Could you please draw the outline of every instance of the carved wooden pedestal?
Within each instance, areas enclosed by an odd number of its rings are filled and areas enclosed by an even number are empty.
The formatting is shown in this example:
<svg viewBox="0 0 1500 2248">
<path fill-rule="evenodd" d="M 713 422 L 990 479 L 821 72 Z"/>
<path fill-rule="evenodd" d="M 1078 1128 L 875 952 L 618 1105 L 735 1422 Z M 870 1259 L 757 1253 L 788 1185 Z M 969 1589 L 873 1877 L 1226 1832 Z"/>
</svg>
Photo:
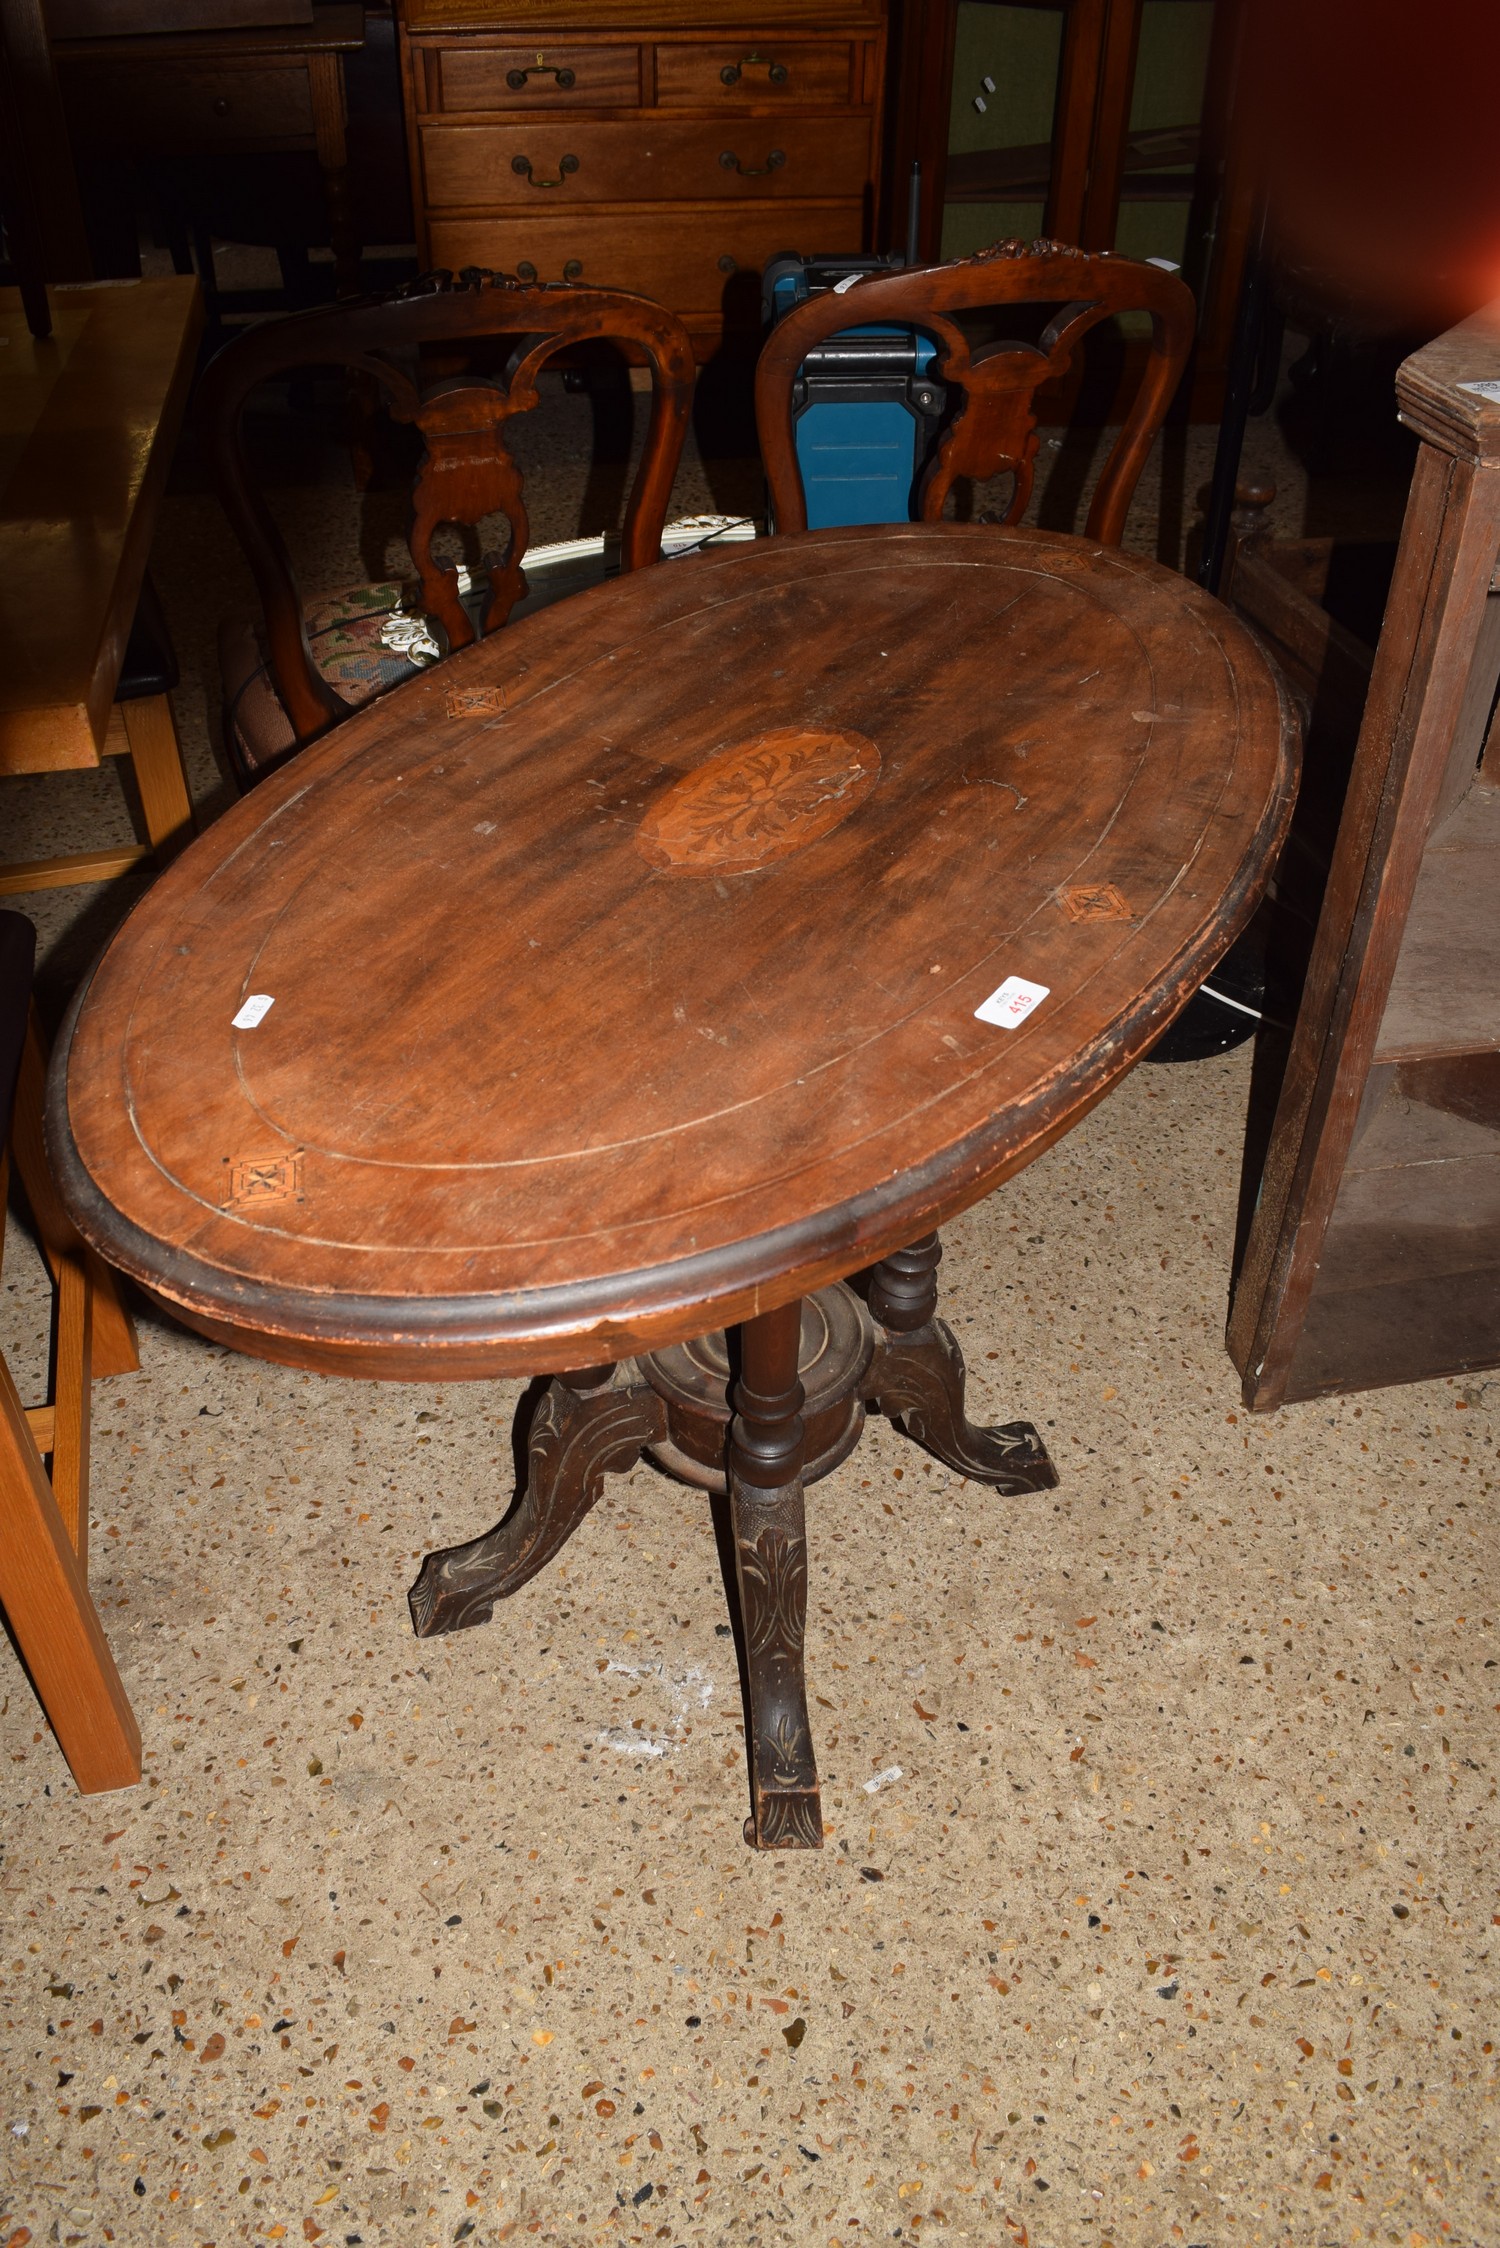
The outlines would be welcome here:
<svg viewBox="0 0 1500 2248">
<path fill-rule="evenodd" d="M 939 1238 L 933 1234 L 872 1268 L 865 1295 L 843 1282 L 721 1333 L 610 1366 L 553 1378 L 538 1402 L 530 1433 L 526 1485 L 503 1523 L 469 1544 L 429 1554 L 408 1597 L 417 1634 L 428 1636 L 489 1621 L 496 1601 L 516 1591 L 550 1560 L 602 1494 L 605 1474 L 626 1471 L 645 1450 L 672 1474 L 729 1498 L 746 1675 L 752 1806 L 745 1837 L 755 1848 L 821 1847 L 822 1819 L 804 1683 L 807 1554 L 803 1488 L 837 1466 L 858 1442 L 870 1404 L 946 1464 L 1011 1496 L 1054 1486 L 1057 1476 L 1039 1435 L 1027 1422 L 979 1429 L 964 1416 L 964 1360 L 954 1336 L 936 1315 Z"/>
</svg>

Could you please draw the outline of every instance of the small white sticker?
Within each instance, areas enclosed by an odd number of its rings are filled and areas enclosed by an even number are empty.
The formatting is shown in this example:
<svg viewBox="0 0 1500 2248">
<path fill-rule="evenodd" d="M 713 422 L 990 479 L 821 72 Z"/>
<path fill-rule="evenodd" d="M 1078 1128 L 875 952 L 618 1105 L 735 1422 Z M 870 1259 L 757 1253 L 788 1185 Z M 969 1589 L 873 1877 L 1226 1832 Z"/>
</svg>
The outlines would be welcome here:
<svg viewBox="0 0 1500 2248">
<path fill-rule="evenodd" d="M 247 998 L 232 1020 L 232 1027 L 239 1029 L 252 1029 L 258 1027 L 274 1004 L 274 995 L 254 994 Z"/>
<path fill-rule="evenodd" d="M 832 293 L 837 294 L 847 293 L 859 281 L 865 277 L 861 273 L 855 272 L 847 275 L 834 285 Z"/>
<path fill-rule="evenodd" d="M 1465 391 L 1478 396 L 1489 402 L 1500 402 L 1500 380 L 1490 379 L 1461 381 L 1457 387 Z"/>
<path fill-rule="evenodd" d="M 1018 1026 L 1049 994 L 1049 988 L 1016 976 L 1010 976 L 975 1011 L 975 1018 L 1008 1029 Z"/>
<path fill-rule="evenodd" d="M 904 1775 L 902 1767 L 893 1765 L 879 1772 L 862 1784 L 864 1792 L 872 1795 L 887 1786 L 899 1781 Z"/>
<path fill-rule="evenodd" d="M 1150 256 L 1143 261 L 1170 273 L 1174 273 L 1180 270 L 1179 262 L 1163 256 Z"/>
</svg>

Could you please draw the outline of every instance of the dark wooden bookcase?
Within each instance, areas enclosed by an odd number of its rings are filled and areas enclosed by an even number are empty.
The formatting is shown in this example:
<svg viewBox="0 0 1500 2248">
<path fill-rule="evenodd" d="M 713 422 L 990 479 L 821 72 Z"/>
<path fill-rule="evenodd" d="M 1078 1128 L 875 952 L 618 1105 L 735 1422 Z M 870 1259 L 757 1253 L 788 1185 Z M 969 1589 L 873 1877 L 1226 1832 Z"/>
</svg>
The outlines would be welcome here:
<svg viewBox="0 0 1500 2248">
<path fill-rule="evenodd" d="M 1495 720 L 1500 643 L 1500 302 L 1409 357 L 1396 380 L 1400 413 L 1421 444 L 1327 889 L 1227 1336 L 1251 1408 L 1500 1365 L 1500 729 Z"/>
<path fill-rule="evenodd" d="M 953 204 L 1004 204 L 1036 198 L 1041 234 L 1094 252 L 1117 248 L 1122 204 L 1161 202 L 1188 206 L 1185 276 L 1199 300 L 1198 338 L 1188 403 L 1193 419 L 1217 421 L 1222 411 L 1224 383 L 1255 201 L 1255 153 L 1236 124 L 1235 93 L 1242 25 L 1252 0 L 1214 0 L 1211 43 L 1200 114 L 1159 130 L 1132 130 L 1131 117 L 1146 0 L 1006 0 L 1005 12 L 1025 11 L 1061 18 L 1053 127 L 1048 143 L 950 153 L 959 0 L 895 0 L 887 165 L 880 237 L 885 247 L 906 245 L 908 180 L 914 160 L 921 169 L 920 255 L 929 263 L 944 257 L 944 209 Z M 1125 396 L 1138 376 L 1132 368 L 1120 386 Z"/>
</svg>

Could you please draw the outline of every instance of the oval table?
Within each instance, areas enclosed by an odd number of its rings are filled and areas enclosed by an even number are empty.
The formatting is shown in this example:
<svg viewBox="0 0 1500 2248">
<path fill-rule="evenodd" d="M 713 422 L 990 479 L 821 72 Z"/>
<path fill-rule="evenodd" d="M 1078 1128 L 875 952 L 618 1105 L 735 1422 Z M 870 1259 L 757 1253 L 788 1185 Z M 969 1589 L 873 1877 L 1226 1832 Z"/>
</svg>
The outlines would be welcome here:
<svg viewBox="0 0 1500 2248">
<path fill-rule="evenodd" d="M 1056 1481 L 1035 1429 L 967 1422 L 960 1350 L 936 1313 L 937 1229 L 1065 1133 L 1150 1046 L 1254 909 L 1285 828 L 1295 787 L 1295 724 L 1262 655 L 1222 606 L 1159 566 L 1072 537 L 944 523 L 815 533 L 672 561 L 576 597 L 481 643 L 337 726 L 198 839 L 134 910 L 81 995 L 54 1060 L 49 1146 L 82 1234 L 180 1320 L 213 1339 L 302 1368 L 399 1379 L 550 1375 L 531 1419 L 526 1486 L 498 1529 L 425 1562 L 410 1599 L 419 1634 L 474 1624 L 552 1558 L 616 1472 L 642 1453 L 728 1500 L 739 1586 L 755 1846 L 819 1846 L 823 1834 L 802 1669 L 807 1567 L 803 1486 L 849 1453 L 872 1404 L 962 1473 L 1014 1494 Z"/>
</svg>

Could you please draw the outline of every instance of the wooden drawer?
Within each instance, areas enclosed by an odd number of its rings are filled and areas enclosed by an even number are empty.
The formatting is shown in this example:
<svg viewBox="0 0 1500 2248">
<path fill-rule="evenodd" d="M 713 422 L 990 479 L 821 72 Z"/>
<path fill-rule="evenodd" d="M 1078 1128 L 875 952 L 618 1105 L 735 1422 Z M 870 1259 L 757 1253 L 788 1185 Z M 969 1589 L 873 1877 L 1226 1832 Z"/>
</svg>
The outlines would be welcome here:
<svg viewBox="0 0 1500 2248">
<path fill-rule="evenodd" d="M 709 44 L 660 44 L 655 51 L 656 101 L 662 106 L 716 107 L 730 113 L 752 107 L 781 108 L 844 106 L 857 97 L 853 76 L 854 49 L 849 41 L 826 45 L 777 40 L 774 34 L 738 36 Z"/>
<path fill-rule="evenodd" d="M 515 274 L 528 263 L 542 282 L 572 277 L 587 284 L 636 291 L 683 313 L 722 313 L 730 326 L 753 328 L 759 321 L 759 274 L 769 258 L 789 248 L 812 254 L 859 250 L 863 240 L 863 203 L 856 200 L 838 207 L 803 210 L 792 204 L 761 211 L 750 207 L 570 218 L 561 212 L 516 219 L 475 218 L 435 220 L 430 229 L 432 263 L 455 269 L 471 263 Z"/>
<path fill-rule="evenodd" d="M 767 120 L 742 118 L 716 123 L 691 123 L 649 118 L 605 122 L 556 117 L 491 125 L 434 124 L 421 127 L 425 199 L 428 209 L 520 207 L 532 212 L 545 196 L 548 205 L 617 202 L 795 199 L 847 196 L 862 190 L 868 177 L 870 126 L 865 118 Z"/>
<path fill-rule="evenodd" d="M 431 106 L 450 111 L 530 111 L 536 109 L 637 106 L 641 99 L 639 51 L 635 45 L 576 46 L 539 44 L 526 49 L 465 45 L 430 51 L 426 58 Z"/>
<path fill-rule="evenodd" d="M 313 141 L 313 117 L 306 63 L 280 68 L 205 67 L 158 62 L 146 66 L 82 61 L 66 65 L 60 74 L 73 137 L 95 147 L 123 153 L 197 152 Z"/>
</svg>

